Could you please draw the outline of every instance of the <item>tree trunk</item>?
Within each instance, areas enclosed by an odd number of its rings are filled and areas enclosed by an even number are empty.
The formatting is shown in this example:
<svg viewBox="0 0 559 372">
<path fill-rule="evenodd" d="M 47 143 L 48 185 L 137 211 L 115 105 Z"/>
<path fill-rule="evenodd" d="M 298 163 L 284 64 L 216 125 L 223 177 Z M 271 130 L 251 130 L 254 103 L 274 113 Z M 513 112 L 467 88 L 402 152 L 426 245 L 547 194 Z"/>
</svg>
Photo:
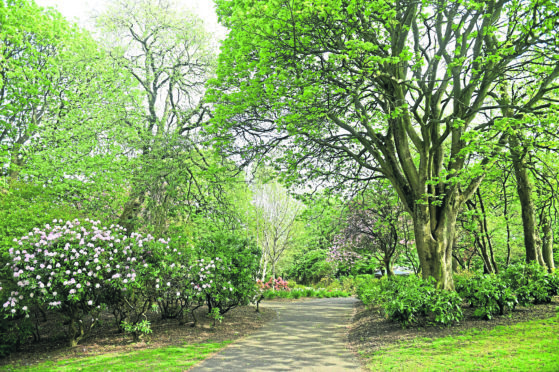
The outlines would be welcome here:
<svg viewBox="0 0 559 372">
<path fill-rule="evenodd" d="M 511 253 L 511 233 L 509 217 L 508 208 L 508 197 L 506 184 L 509 176 L 511 172 L 504 172 L 504 178 L 502 182 L 503 198 L 503 216 L 505 220 L 507 236 L 507 253 L 505 267 L 508 267 L 510 263 Z"/>
<path fill-rule="evenodd" d="M 394 276 L 394 272 L 391 263 L 391 257 L 386 260 L 384 260 L 384 264 L 386 272 L 386 275 L 389 277 Z"/>
<path fill-rule="evenodd" d="M 128 233 L 132 233 L 136 230 L 142 206 L 145 200 L 145 192 L 141 191 L 133 191 L 130 196 L 124 207 L 123 211 L 119 219 L 119 225 L 125 227 Z"/>
<path fill-rule="evenodd" d="M 492 268 L 494 273 L 498 274 L 499 273 L 497 265 L 495 260 L 494 253 L 493 245 L 491 239 L 488 228 L 487 217 L 485 210 L 485 208 L 480 190 L 479 191 L 479 187 L 476 193 L 478 197 L 482 214 L 482 223 L 483 231 L 485 236 L 485 240 L 489 249 L 489 256 Z"/>
<path fill-rule="evenodd" d="M 553 232 L 552 228 L 551 223 L 545 211 L 543 211 L 541 220 L 543 237 L 542 252 L 543 259 L 547 267 L 549 272 L 554 272 L 555 268 L 553 253 Z"/>
<path fill-rule="evenodd" d="M 478 230 L 470 231 L 473 235 L 475 240 L 474 245 L 478 250 L 484 264 L 484 274 L 496 273 L 496 267 L 494 267 L 494 261 L 493 252 L 492 247 L 489 254 L 488 251 L 488 246 L 489 236 L 488 231 L 486 234 L 486 229 L 484 224 L 485 220 L 485 213 L 483 208 L 481 212 L 483 219 L 480 216 L 476 203 L 470 200 L 466 204 L 469 210 L 474 213 L 472 216 L 473 220 L 477 222 L 479 228 Z M 481 201 L 481 198 L 480 194 L 477 194 L 480 198 Z"/>
<path fill-rule="evenodd" d="M 418 206 L 415 211 L 414 222 L 414 229 L 418 253 L 420 261 L 422 276 L 425 279 L 432 277 L 436 280 L 437 288 L 449 290 L 454 290 L 454 285 L 452 273 L 452 250 L 455 233 L 455 229 L 457 214 L 446 207 L 436 224 L 432 224 L 429 215 L 427 207 Z M 431 225 L 436 226 L 434 231 L 431 230 Z"/>
<path fill-rule="evenodd" d="M 262 255 L 265 257 L 263 262 L 262 269 L 262 276 L 261 280 L 264 282 L 266 276 L 268 260 L 267 261 L 267 256 L 266 254 Z"/>
<path fill-rule="evenodd" d="M 521 206 L 526 256 L 526 262 L 537 261 L 540 265 L 545 266 L 541 250 L 541 241 L 538 234 L 535 209 L 532 197 L 532 185 L 527 170 L 524 157 L 521 151 L 520 145 L 517 139 L 512 135 L 509 140 L 510 141 L 511 155 L 517 183 L 517 191 Z"/>
</svg>

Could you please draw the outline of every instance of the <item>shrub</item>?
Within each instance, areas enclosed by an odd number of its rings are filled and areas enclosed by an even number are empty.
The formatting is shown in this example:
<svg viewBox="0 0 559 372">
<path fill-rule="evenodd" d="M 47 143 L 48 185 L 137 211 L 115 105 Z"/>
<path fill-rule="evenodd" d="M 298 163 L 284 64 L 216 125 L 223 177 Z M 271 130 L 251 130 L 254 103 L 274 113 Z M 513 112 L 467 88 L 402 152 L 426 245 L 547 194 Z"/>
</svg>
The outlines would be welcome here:
<svg viewBox="0 0 559 372">
<path fill-rule="evenodd" d="M 380 305 L 389 319 L 399 322 L 405 327 L 417 322 L 422 317 L 428 316 L 435 323 L 447 325 L 462 319 L 463 315 L 460 305 L 462 300 L 458 294 L 454 292 L 440 290 L 436 288 L 433 280 L 423 280 L 415 276 L 408 277 L 397 277 L 381 279 L 360 280 L 357 290 L 358 296 L 368 308 L 375 305 Z"/>
<path fill-rule="evenodd" d="M 348 292 L 354 294 L 356 293 L 356 285 L 357 283 L 353 276 L 348 276 L 344 277 L 338 278 L 341 285 L 341 289 L 346 292 Z"/>
<path fill-rule="evenodd" d="M 193 277 L 201 279 L 200 290 L 205 296 L 206 303 L 210 312 L 216 306 L 222 315 L 231 309 L 240 305 L 247 305 L 256 297 L 257 289 L 255 285 L 259 266 L 260 250 L 253 242 L 243 237 L 232 234 L 220 233 L 213 233 L 204 239 L 200 240 L 196 248 L 198 259 L 193 267 L 203 269 L 203 271 L 193 273 Z"/>
<path fill-rule="evenodd" d="M 389 297 L 394 290 L 395 282 L 385 277 L 378 279 L 371 275 L 365 275 L 361 276 L 358 276 L 356 280 L 357 284 L 356 293 L 359 299 L 368 307 L 380 306 L 384 304 L 388 295 Z"/>
<path fill-rule="evenodd" d="M 70 344 L 75 345 L 97 322 L 97 315 L 105 304 L 116 307 L 119 299 L 132 296 L 135 290 L 144 286 L 142 280 L 150 275 L 150 266 L 145 260 L 146 247 L 166 246 L 167 242 L 157 241 L 149 235 L 145 238 L 138 234 L 127 237 L 124 228 L 114 225 L 108 228 L 98 226 L 99 222 L 86 219 L 84 223 L 77 220 L 65 222 L 54 219 L 52 225 L 46 224 L 43 229 L 36 228 L 19 239 L 14 239 L 15 248 L 9 248 L 9 270 L 17 282 L 18 290 L 13 292 L 3 306 L 8 313 L 15 315 L 19 312 L 28 314 L 31 308 L 46 304 L 50 309 L 55 309 L 68 319 L 68 333 Z"/>
<path fill-rule="evenodd" d="M 322 279 L 333 275 L 334 271 L 334 264 L 327 261 L 328 251 L 323 249 L 318 249 L 305 252 L 300 256 L 296 258 L 292 266 L 288 270 L 288 277 L 293 278 L 299 283 L 307 285 L 318 282 Z"/>
<path fill-rule="evenodd" d="M 476 307 L 474 315 L 487 319 L 491 319 L 495 314 L 504 315 L 506 311 L 514 309 L 518 302 L 517 297 L 509 281 L 505 280 L 500 276 L 491 274 L 489 275 L 482 275 L 474 277 L 467 281 L 461 281 L 460 286 L 460 294 L 471 306 Z"/>
<path fill-rule="evenodd" d="M 265 299 L 284 298 L 298 299 L 302 297 L 332 298 L 335 297 L 347 297 L 351 295 L 346 292 L 338 290 L 333 291 L 329 291 L 325 289 L 303 288 L 305 289 L 295 289 L 291 291 L 281 291 L 267 290 L 262 293 L 262 295 Z"/>
<path fill-rule="evenodd" d="M 559 290 L 559 281 L 556 275 L 548 274 L 546 269 L 535 262 L 527 264 L 520 264 L 510 265 L 500 276 L 509 283 L 510 287 L 514 290 L 518 297 L 518 300 L 521 305 L 525 306 L 531 303 L 537 304 L 542 303 L 547 303 L 551 302 L 552 297 L 558 294 Z"/>
<path fill-rule="evenodd" d="M 286 291 L 290 291 L 290 289 L 287 281 L 284 280 L 280 277 L 276 279 L 273 278 L 273 277 L 269 277 L 271 278 L 266 282 L 264 282 L 259 279 L 256 280 L 257 285 L 260 290 L 266 290 L 270 289 Z"/>
</svg>

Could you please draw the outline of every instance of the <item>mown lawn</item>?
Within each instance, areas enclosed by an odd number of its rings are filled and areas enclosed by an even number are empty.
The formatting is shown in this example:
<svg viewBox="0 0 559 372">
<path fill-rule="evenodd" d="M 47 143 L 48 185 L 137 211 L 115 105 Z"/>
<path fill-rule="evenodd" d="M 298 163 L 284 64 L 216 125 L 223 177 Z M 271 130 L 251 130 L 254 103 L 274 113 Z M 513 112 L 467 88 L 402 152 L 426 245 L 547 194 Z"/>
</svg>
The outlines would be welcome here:
<svg viewBox="0 0 559 372">
<path fill-rule="evenodd" d="M 225 341 L 217 343 L 208 343 L 189 345 L 185 345 L 181 347 L 168 347 L 153 349 L 148 349 L 127 353 L 111 353 L 88 357 L 80 358 L 67 359 L 55 362 L 50 361 L 28 367 L 12 366 L 8 365 L 3 367 L 6 371 L 123 371 L 184 371 L 200 361 L 208 357 L 213 353 L 221 349 L 232 341 Z"/>
<path fill-rule="evenodd" d="M 366 366 L 372 371 L 477 371 L 481 370 L 502 371 L 559 371 L 559 315 L 549 319 L 530 321 L 506 327 L 498 327 L 489 331 L 470 330 L 458 336 L 451 336 L 435 339 L 424 338 L 389 346 L 365 357 L 369 359 Z"/>
</svg>

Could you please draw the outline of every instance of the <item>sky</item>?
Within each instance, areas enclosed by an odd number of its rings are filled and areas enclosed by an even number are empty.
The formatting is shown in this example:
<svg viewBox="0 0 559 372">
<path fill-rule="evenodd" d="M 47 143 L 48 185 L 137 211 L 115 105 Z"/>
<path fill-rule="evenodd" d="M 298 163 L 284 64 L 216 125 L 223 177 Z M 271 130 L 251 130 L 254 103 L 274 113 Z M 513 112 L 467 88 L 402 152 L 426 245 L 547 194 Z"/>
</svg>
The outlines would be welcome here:
<svg viewBox="0 0 559 372">
<path fill-rule="evenodd" d="M 37 4 L 44 7 L 52 7 L 58 9 L 68 20 L 76 22 L 84 28 L 92 29 L 94 24 L 91 17 L 103 11 L 106 5 L 111 0 L 36 0 Z M 225 29 L 217 23 L 217 16 L 215 12 L 213 0 L 176 0 L 192 11 L 205 21 L 208 30 L 216 35 L 219 39 L 223 39 L 225 35 Z"/>
</svg>

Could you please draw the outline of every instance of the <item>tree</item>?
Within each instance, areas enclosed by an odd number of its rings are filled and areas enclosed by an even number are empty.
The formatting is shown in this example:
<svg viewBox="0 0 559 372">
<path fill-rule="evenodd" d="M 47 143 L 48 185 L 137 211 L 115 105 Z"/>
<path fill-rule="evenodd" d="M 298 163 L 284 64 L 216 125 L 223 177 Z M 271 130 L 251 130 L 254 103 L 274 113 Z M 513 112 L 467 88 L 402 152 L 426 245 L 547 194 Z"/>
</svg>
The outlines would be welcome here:
<svg viewBox="0 0 559 372">
<path fill-rule="evenodd" d="M 208 109 L 202 98 L 206 81 L 213 72 L 215 57 L 215 51 L 200 19 L 186 11 L 180 9 L 175 2 L 164 0 L 147 0 L 137 1 L 115 0 L 97 22 L 103 31 L 108 44 L 119 49 L 111 53 L 114 59 L 136 82 L 140 98 L 125 120 L 136 132 L 136 141 L 131 145 L 136 162 L 130 186 L 130 197 L 120 217 L 120 223 L 132 231 L 136 227 L 147 198 L 150 203 L 160 206 L 159 202 L 168 198 L 186 200 L 188 206 L 195 209 L 200 208 L 206 191 L 199 180 L 201 172 L 209 171 L 210 183 L 223 168 L 218 168 L 219 162 L 213 162 L 206 158 L 208 153 L 200 146 L 199 124 L 207 119 Z M 165 204 L 159 211 L 166 211 L 169 204 Z"/>
<path fill-rule="evenodd" d="M 508 127 L 525 123 L 544 113 L 548 99 L 558 88 L 554 83 L 559 75 L 557 40 L 559 10 L 553 1 L 523 1 L 495 0 L 485 1 L 431 0 L 420 2 L 412 0 L 342 1 L 319 0 L 300 2 L 282 0 L 273 3 L 248 0 L 217 1 L 220 20 L 230 31 L 222 47 L 217 74 L 208 98 L 217 105 L 211 132 L 230 140 L 229 150 L 239 149 L 246 158 L 270 153 L 272 148 L 283 150 L 283 156 L 274 162 L 290 172 L 287 177 L 292 181 L 314 180 L 337 184 L 363 183 L 381 175 L 389 180 L 413 219 L 415 240 L 423 277 L 435 277 L 439 288 L 453 289 L 452 252 L 458 214 L 464 203 L 472 197 L 509 139 Z M 531 82 L 528 94 L 517 98 L 510 81 L 517 85 Z M 235 133 L 244 136 L 235 143 L 231 138 Z M 505 92 L 516 99 L 502 100 Z"/>
<path fill-rule="evenodd" d="M 376 260 L 385 271 L 388 276 L 394 276 L 393 265 L 400 252 L 400 242 L 409 240 L 399 226 L 405 218 L 405 213 L 396 196 L 387 184 L 379 183 L 360 198 L 356 198 L 350 203 L 343 219 L 342 226 L 344 226 L 334 241 L 338 245 L 361 256 L 369 255 Z"/>
<path fill-rule="evenodd" d="M 289 193 L 275 180 L 262 184 L 256 185 L 254 192 L 253 201 L 256 212 L 256 219 L 255 223 L 257 242 L 261 244 L 262 248 L 262 263 L 261 267 L 262 273 L 262 280 L 265 280 L 268 262 L 271 266 L 271 273 L 273 278 L 276 278 L 276 270 L 278 261 L 281 259 L 287 249 L 293 245 L 294 233 L 296 230 L 296 220 L 301 210 L 301 205 L 289 195 Z"/>
<path fill-rule="evenodd" d="M 14 0 L 0 4 L 0 38 L 2 42 L 0 58 L 0 161 L 3 165 L 0 173 L 7 175 L 12 180 L 17 179 L 20 172 L 25 171 L 26 177 L 33 176 L 41 178 L 43 182 L 63 179 L 63 175 L 77 175 L 73 171 L 81 169 L 78 174 L 87 178 L 102 168 L 105 172 L 115 160 L 114 154 L 119 152 L 118 141 L 107 142 L 107 138 L 123 138 L 119 128 L 113 125 L 115 108 L 118 108 L 116 90 L 127 90 L 126 81 L 108 61 L 104 53 L 88 33 L 69 23 L 56 11 L 39 7 L 32 1 Z M 84 171 L 99 160 L 90 161 L 101 153 L 112 160 L 90 172 Z"/>
</svg>

